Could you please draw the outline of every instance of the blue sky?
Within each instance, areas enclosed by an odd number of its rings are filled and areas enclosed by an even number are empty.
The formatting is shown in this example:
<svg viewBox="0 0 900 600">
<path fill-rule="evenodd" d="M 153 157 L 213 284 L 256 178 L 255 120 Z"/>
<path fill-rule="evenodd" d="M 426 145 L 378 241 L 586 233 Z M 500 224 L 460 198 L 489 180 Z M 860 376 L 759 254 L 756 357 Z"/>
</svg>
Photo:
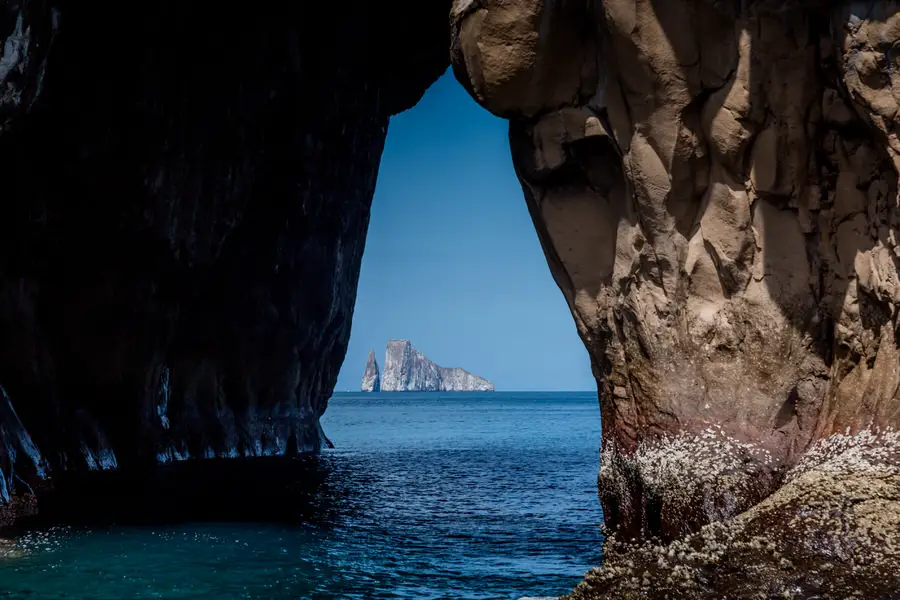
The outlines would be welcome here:
<svg viewBox="0 0 900 600">
<path fill-rule="evenodd" d="M 512 167 L 505 122 L 479 107 L 448 72 L 428 90 L 418 106 L 391 119 L 376 189 L 347 356 L 336 387 L 337 391 L 358 390 L 368 352 L 372 347 L 381 366 L 387 339 L 410 339 L 417 348 L 441 366 L 463 368 L 494 381 L 498 390 L 596 390 L 588 359 L 562 295 L 552 280 Z"/>
</svg>

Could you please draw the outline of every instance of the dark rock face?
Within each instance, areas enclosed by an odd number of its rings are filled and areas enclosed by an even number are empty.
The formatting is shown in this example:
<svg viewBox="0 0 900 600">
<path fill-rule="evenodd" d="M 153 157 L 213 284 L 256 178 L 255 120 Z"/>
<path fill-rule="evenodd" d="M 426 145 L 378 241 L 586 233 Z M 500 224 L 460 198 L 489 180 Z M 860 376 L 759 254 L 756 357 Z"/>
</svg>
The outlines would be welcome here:
<svg viewBox="0 0 900 600">
<path fill-rule="evenodd" d="M 323 441 L 319 423 L 345 353 L 375 179 L 390 115 L 411 106 L 446 67 L 447 6 L 442 3 L 399 2 L 377 7 L 370 2 L 314 3 L 265 2 L 252 8 L 167 0 L 124 5 L 106 0 L 84 2 L 21 0 L 0 7 L 0 36 L 4 41 L 0 70 L 0 163 L 3 199 L 0 205 L 0 383 L 8 393 L 0 401 L 0 500 L 42 488 L 45 474 L 111 469 L 134 472 L 176 459 L 294 454 L 317 449 Z"/>
<path fill-rule="evenodd" d="M 29 474 L 34 474 L 40 477 L 46 477 L 48 465 L 26 430 L 11 404 L 5 390 L 0 386 L 0 447 L 5 450 L 0 457 L 0 504 L 9 504 L 16 488 L 19 475 L 16 470 Z"/>
<path fill-rule="evenodd" d="M 380 372 L 379 371 L 378 364 L 375 357 L 374 348 L 369 353 L 361 384 L 361 391 L 366 392 L 377 392 L 381 390 Z"/>
<path fill-rule="evenodd" d="M 578 597 L 629 597 L 652 590 L 675 597 L 743 596 L 749 581 L 767 594 L 824 593 L 837 597 L 856 580 L 870 582 L 869 597 L 882 597 L 900 585 L 885 559 L 900 563 L 900 483 L 897 463 L 894 430 L 900 425 L 900 205 L 898 201 L 898 103 L 890 51 L 900 33 L 900 3 L 788 1 L 458 1 L 452 10 L 452 58 L 458 78 L 484 107 L 510 120 L 510 140 L 515 167 L 551 270 L 567 300 L 592 359 L 603 418 L 603 451 L 599 485 L 606 523 L 617 539 L 665 544 L 667 570 L 625 551 L 611 542 L 605 570 L 579 589 Z M 865 511 L 835 510 L 835 505 L 858 502 L 885 515 L 874 537 Z M 760 542 L 792 564 L 780 570 L 760 558 Z M 764 532 L 768 520 L 775 530 L 804 532 L 809 538 L 787 550 L 794 538 Z M 677 545 L 688 540 L 716 542 L 695 556 Z M 854 557 L 829 529 L 861 541 Z M 824 583 L 816 588 L 796 587 L 805 574 Z M 874 447 L 864 460 L 853 448 Z"/>
<path fill-rule="evenodd" d="M 381 384 L 381 391 L 493 391 L 495 386 L 489 381 L 459 368 L 444 368 L 437 365 L 420 352 L 407 340 L 390 340 L 387 346 Z"/>
</svg>

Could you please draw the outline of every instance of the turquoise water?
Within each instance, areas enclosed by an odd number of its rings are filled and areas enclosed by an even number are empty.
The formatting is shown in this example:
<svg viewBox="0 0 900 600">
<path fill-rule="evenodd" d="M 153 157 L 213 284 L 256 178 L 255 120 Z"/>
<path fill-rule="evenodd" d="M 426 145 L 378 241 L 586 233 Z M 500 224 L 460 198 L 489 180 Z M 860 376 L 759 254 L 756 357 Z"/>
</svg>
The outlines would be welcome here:
<svg viewBox="0 0 900 600">
<path fill-rule="evenodd" d="M 584 571 L 600 562 L 600 510 L 596 495 L 600 422 L 595 393 L 524 394 L 383 394 L 337 394 L 331 401 L 322 426 L 337 448 L 325 451 L 316 463 L 326 479 L 315 501 L 322 508 L 286 524 L 234 523 L 200 523 L 146 527 L 61 528 L 27 534 L 16 540 L 22 556 L 0 560 L 0 598 L 133 599 L 165 598 L 258 599 L 404 598 L 505 599 L 566 593 L 580 580 Z"/>
</svg>

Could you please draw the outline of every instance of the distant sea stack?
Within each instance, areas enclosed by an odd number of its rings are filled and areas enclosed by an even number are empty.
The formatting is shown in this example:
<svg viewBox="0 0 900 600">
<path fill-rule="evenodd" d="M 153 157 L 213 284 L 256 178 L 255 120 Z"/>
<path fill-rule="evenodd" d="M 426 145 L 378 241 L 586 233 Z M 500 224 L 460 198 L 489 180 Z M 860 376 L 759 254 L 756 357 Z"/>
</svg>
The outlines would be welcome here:
<svg viewBox="0 0 900 600">
<path fill-rule="evenodd" d="M 369 353 L 361 384 L 361 391 L 366 392 L 376 392 L 380 391 L 381 387 L 379 368 L 375 356 L 374 349 L 369 351 Z"/>
<path fill-rule="evenodd" d="M 387 345 L 384 363 L 384 369 L 381 375 L 380 391 L 494 391 L 494 384 L 481 377 L 472 374 L 460 368 L 444 368 L 437 365 L 420 352 L 407 340 L 390 340 Z M 363 391 L 379 391 L 377 363 L 375 362 L 374 353 L 370 352 L 361 387 Z M 374 386 L 370 384 L 373 374 L 375 378 Z"/>
</svg>

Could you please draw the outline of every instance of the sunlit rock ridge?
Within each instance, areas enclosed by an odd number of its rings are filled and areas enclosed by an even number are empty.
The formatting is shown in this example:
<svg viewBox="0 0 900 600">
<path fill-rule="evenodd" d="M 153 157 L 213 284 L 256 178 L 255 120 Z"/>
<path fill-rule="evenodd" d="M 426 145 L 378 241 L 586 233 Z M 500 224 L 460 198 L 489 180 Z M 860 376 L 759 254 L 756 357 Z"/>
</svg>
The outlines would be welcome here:
<svg viewBox="0 0 900 600">
<path fill-rule="evenodd" d="M 452 392 L 475 391 L 494 391 L 494 384 L 481 377 L 472 374 L 461 368 L 445 368 L 437 365 L 420 352 L 407 340 L 390 340 L 387 345 L 381 381 L 381 391 L 439 391 Z"/>
<path fill-rule="evenodd" d="M 456 0 L 451 15 L 451 57 L 457 77 L 483 107 L 508 120 L 513 163 L 552 274 L 570 306 L 598 382 L 603 432 L 599 490 L 609 537 L 603 569 L 590 572 L 575 598 L 688 597 L 897 597 L 900 557 L 900 371 L 900 208 L 898 201 L 900 95 L 894 50 L 900 42 L 900 3 L 803 0 Z"/>
</svg>

